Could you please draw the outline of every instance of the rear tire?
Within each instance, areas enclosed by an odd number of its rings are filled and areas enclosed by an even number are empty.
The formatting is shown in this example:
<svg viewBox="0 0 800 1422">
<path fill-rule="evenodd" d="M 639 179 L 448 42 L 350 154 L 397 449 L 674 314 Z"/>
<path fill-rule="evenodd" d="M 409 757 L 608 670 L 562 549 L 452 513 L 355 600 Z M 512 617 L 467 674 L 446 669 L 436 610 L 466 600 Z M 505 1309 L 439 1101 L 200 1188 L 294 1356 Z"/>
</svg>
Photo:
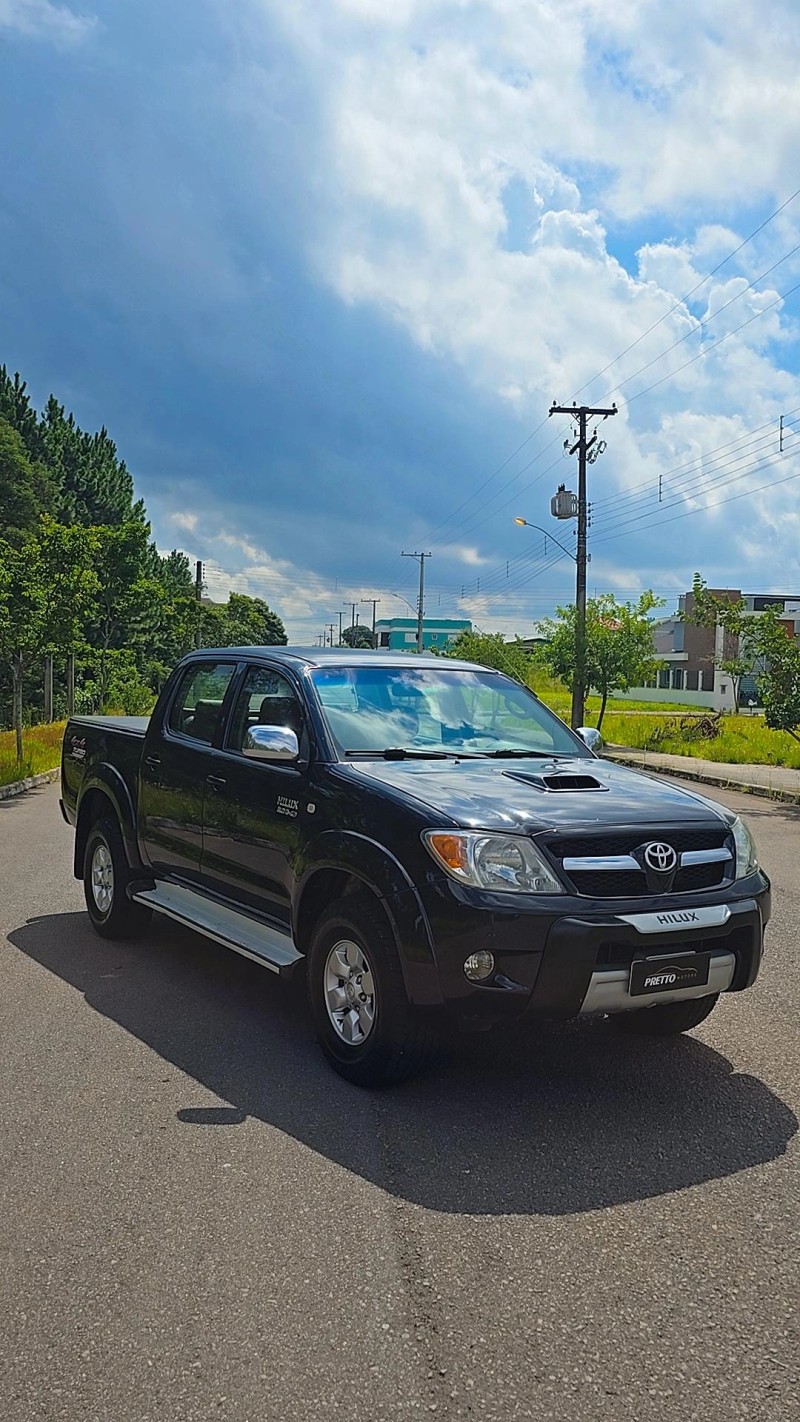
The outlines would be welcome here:
<svg viewBox="0 0 800 1422">
<path fill-rule="evenodd" d="M 87 910 L 95 931 L 106 939 L 125 939 L 141 933 L 148 925 L 151 915 L 150 910 L 131 901 L 127 896 L 126 890 L 130 874 L 120 829 L 116 820 L 109 818 L 94 823 L 88 834 L 85 853 L 83 882 Z"/>
<path fill-rule="evenodd" d="M 669 1003 L 648 1008 L 621 1013 L 614 1016 L 613 1021 L 620 1030 L 639 1036 L 667 1036 L 678 1035 L 695 1027 L 708 1017 L 716 1005 L 720 994 L 713 994 L 686 1001 Z"/>
<path fill-rule="evenodd" d="M 313 931 L 308 961 L 308 992 L 319 1044 L 329 1064 L 340 1076 L 361 1087 L 373 1088 L 396 1084 L 419 1073 L 435 1055 L 437 1037 L 434 1022 L 409 1003 L 393 933 L 379 903 L 367 892 L 334 903 L 319 919 Z"/>
</svg>

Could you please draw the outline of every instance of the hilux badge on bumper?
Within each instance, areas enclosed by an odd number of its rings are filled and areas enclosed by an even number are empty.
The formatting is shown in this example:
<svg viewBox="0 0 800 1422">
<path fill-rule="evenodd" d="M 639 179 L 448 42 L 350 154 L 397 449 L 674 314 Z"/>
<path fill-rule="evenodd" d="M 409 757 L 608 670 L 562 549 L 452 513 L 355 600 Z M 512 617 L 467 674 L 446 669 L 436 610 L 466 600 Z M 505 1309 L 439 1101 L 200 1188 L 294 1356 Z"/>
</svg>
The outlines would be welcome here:
<svg viewBox="0 0 800 1422">
<path fill-rule="evenodd" d="M 643 934 L 659 934 L 667 932 L 681 932 L 708 927 L 724 925 L 730 917 L 730 910 L 726 904 L 692 909 L 679 909 L 668 911 L 616 915 L 620 920 L 630 925 Z"/>
</svg>

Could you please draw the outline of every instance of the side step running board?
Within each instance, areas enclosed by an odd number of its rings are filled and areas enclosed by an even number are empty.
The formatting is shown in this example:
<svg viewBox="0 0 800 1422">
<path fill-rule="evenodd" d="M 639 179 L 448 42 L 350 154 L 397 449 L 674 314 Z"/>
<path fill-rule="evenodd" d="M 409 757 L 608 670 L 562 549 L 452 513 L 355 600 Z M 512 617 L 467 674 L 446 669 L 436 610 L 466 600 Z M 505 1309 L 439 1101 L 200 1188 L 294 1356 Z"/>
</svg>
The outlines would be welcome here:
<svg viewBox="0 0 800 1422">
<path fill-rule="evenodd" d="M 296 949 L 290 936 L 243 913 L 218 903 L 184 886 L 159 881 L 154 887 L 132 892 L 134 900 L 257 962 L 284 977 L 290 976 L 302 956 Z"/>
</svg>

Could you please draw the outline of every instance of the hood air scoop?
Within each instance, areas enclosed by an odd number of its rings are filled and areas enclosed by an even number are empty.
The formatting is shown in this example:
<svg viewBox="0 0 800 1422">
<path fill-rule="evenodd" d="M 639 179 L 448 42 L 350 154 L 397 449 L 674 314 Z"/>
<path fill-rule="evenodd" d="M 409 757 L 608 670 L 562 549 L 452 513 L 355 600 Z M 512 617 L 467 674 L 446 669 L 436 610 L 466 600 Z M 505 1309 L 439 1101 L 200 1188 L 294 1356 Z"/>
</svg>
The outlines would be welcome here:
<svg viewBox="0 0 800 1422">
<path fill-rule="evenodd" d="M 594 775 L 565 772 L 542 773 L 518 771 L 505 771 L 506 775 L 542 791 L 553 793 L 596 791 L 605 791 L 609 786 L 603 785 Z"/>
</svg>

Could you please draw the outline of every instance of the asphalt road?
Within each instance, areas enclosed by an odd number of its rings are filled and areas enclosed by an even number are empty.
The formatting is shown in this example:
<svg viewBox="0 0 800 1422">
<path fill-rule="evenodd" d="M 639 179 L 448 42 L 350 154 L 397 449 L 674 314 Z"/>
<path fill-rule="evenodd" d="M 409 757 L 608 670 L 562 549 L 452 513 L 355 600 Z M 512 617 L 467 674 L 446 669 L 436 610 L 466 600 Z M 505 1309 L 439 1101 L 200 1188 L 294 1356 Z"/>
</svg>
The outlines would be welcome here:
<svg viewBox="0 0 800 1422">
<path fill-rule="evenodd" d="M 417 1417 L 665 1422 L 789 1419 L 800 1415 L 800 1182 L 797 1117 L 800 1106 L 799 810 L 725 792 L 717 797 L 748 814 L 776 889 L 766 965 L 752 993 L 728 997 L 692 1036 L 668 1044 L 628 1042 L 603 1022 L 464 1040 L 438 1073 L 388 1094 L 366 1094 L 336 1079 L 319 1059 L 301 998 L 250 963 L 159 920 L 140 942 L 107 945 L 92 933 L 70 871 L 72 835 L 58 815 L 56 786 L 0 804 L 0 1400 L 3 1422 L 206 1422 Z"/>
</svg>

